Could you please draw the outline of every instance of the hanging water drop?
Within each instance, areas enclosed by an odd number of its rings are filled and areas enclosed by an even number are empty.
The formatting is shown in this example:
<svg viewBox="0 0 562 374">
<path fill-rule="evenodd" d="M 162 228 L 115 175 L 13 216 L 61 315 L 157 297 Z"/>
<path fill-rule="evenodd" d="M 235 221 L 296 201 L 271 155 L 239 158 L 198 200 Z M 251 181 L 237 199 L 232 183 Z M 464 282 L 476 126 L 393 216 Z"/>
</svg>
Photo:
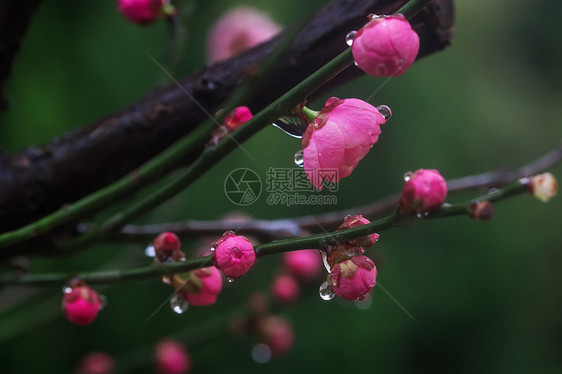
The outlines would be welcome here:
<svg viewBox="0 0 562 374">
<path fill-rule="evenodd" d="M 422 213 L 418 212 L 416 215 L 417 218 L 422 218 Z"/>
<path fill-rule="evenodd" d="M 409 171 L 405 173 L 403 177 L 404 181 L 407 182 L 410 180 L 412 173 L 413 172 Z"/>
<path fill-rule="evenodd" d="M 99 306 L 99 310 L 102 310 L 107 304 L 107 297 L 105 295 L 101 294 L 99 294 L 98 297 L 100 302 Z"/>
<path fill-rule="evenodd" d="M 181 314 L 185 312 L 188 308 L 188 302 L 181 297 L 180 295 L 176 294 L 175 294 L 171 297 L 170 302 L 170 306 L 173 311 L 179 314 Z"/>
<path fill-rule="evenodd" d="M 63 286 L 62 288 L 62 292 L 65 294 L 71 293 L 72 292 L 72 288 L 69 286 Z"/>
<path fill-rule="evenodd" d="M 309 124 L 307 120 L 306 122 L 304 119 L 297 116 L 284 116 L 276 119 L 274 123 L 272 123 L 273 126 L 278 128 L 284 132 L 292 137 L 300 139 L 306 130 Z"/>
<path fill-rule="evenodd" d="M 210 249 L 211 251 L 215 251 L 218 245 L 218 243 L 216 242 L 212 242 L 214 243 L 211 243 Z"/>
<path fill-rule="evenodd" d="M 389 120 L 391 118 L 392 114 L 390 107 L 389 107 L 386 105 L 379 105 L 381 106 L 377 106 L 376 108 L 385 119 L 385 120 Z"/>
<path fill-rule="evenodd" d="M 294 161 L 297 166 L 302 167 L 304 166 L 304 162 L 303 151 L 302 149 L 296 152 L 294 156 Z"/>
<path fill-rule="evenodd" d="M 233 283 L 235 280 L 235 278 L 229 277 L 227 277 L 228 284 L 229 283 Z"/>
<path fill-rule="evenodd" d="M 328 273 L 331 273 L 331 267 L 328 261 L 328 257 L 326 252 L 322 250 L 319 250 L 320 253 L 323 261 L 323 263 Z"/>
<path fill-rule="evenodd" d="M 155 249 L 153 245 L 150 245 L 146 247 L 144 252 L 147 257 L 151 257 L 151 258 L 155 257 Z"/>
<path fill-rule="evenodd" d="M 353 41 L 357 34 L 357 31 L 352 31 L 347 34 L 345 40 L 346 38 L 346 44 L 351 47 L 353 43 Z"/>
<path fill-rule="evenodd" d="M 253 360 L 257 363 L 261 364 L 266 363 L 271 359 L 272 355 L 272 353 L 270 347 L 265 344 L 261 343 L 256 345 L 252 348 L 252 350 L 251 355 Z"/>
<path fill-rule="evenodd" d="M 326 301 L 328 301 L 334 298 L 335 294 L 330 286 L 327 281 L 326 281 L 321 284 L 321 285 L 319 289 L 319 294 L 322 299 Z"/>
</svg>

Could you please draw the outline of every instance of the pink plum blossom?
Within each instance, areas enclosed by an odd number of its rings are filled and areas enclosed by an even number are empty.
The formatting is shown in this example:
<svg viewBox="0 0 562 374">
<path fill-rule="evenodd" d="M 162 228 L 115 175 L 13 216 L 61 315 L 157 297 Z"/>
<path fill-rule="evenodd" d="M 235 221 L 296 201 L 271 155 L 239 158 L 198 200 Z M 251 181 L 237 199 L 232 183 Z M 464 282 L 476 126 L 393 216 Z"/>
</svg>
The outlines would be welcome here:
<svg viewBox="0 0 562 374">
<path fill-rule="evenodd" d="M 215 303 L 218 295 L 222 289 L 222 276 L 219 270 L 216 267 L 213 266 L 190 271 L 186 277 L 177 274 L 172 277 L 171 285 L 177 290 L 176 293 L 186 300 L 189 304 L 197 306 L 203 306 L 210 305 Z"/>
<path fill-rule="evenodd" d="M 368 152 L 372 146 L 376 143 L 381 132 L 380 125 L 386 121 L 382 114 L 373 106 L 359 99 L 347 99 L 343 100 L 333 97 L 326 101 L 325 105 L 319 114 L 307 128 L 302 138 L 304 169 L 307 176 L 311 182 L 318 190 L 322 190 L 323 178 L 336 183 L 342 178 L 349 176 L 358 163 Z M 337 173 L 328 177 L 323 173 L 327 169 L 333 170 Z"/>
<path fill-rule="evenodd" d="M 191 360 L 185 347 L 182 343 L 172 339 L 166 339 L 161 341 L 155 346 L 154 355 L 155 364 L 157 373 L 162 374 L 184 374 L 189 372 L 191 368 Z"/>
<path fill-rule="evenodd" d="M 351 216 L 347 216 L 342 224 L 337 230 L 341 230 L 356 227 L 371 223 L 370 221 L 361 215 L 357 215 Z M 379 234 L 375 233 L 369 235 L 351 240 L 348 242 L 352 245 L 363 247 L 372 247 L 379 238 Z"/>
<path fill-rule="evenodd" d="M 214 63 L 226 60 L 248 49 L 264 42 L 270 39 L 280 32 L 281 27 L 276 23 L 266 14 L 254 8 L 246 6 L 240 6 L 230 10 L 221 17 L 212 27 L 207 38 L 207 58 L 209 63 Z"/>
<path fill-rule="evenodd" d="M 259 319 L 257 324 L 258 332 L 260 336 L 260 340 L 270 348 L 273 357 L 280 357 L 286 354 L 292 347 L 294 340 L 294 333 L 291 324 L 285 319 L 278 316 L 268 315 Z"/>
<path fill-rule="evenodd" d="M 253 116 L 249 108 L 245 106 L 240 106 L 233 109 L 225 118 L 223 122 L 229 131 L 233 131 L 237 129 L 242 125 L 251 119 Z"/>
<path fill-rule="evenodd" d="M 97 292 L 89 287 L 84 285 L 73 287 L 67 292 L 65 291 L 62 302 L 63 310 L 66 317 L 72 323 L 79 325 L 86 325 L 92 323 L 95 319 L 103 306 L 101 301 Z"/>
<path fill-rule="evenodd" d="M 402 194 L 400 200 L 400 206 L 405 213 L 428 213 L 437 210 L 443 203 L 447 194 L 447 185 L 445 180 L 437 170 L 429 169 L 420 169 L 410 174 L 402 190 Z"/>
<path fill-rule="evenodd" d="M 212 263 L 228 277 L 233 278 L 238 278 L 248 271 L 255 263 L 256 258 L 254 248 L 248 239 L 242 236 L 235 235 L 232 231 L 227 231 L 216 244 L 212 257 Z"/>
<path fill-rule="evenodd" d="M 108 354 L 104 352 L 92 352 L 83 357 L 79 363 L 78 367 L 76 371 L 79 374 L 110 374 L 114 372 L 115 364 L 114 359 Z"/>
<path fill-rule="evenodd" d="M 302 280 L 308 280 L 315 279 L 320 273 L 322 266 L 322 261 L 317 250 L 309 249 L 303 250 L 284 252 L 284 265 L 288 272 L 294 276 Z"/>
<path fill-rule="evenodd" d="M 353 40 L 352 48 L 352 53 L 357 66 L 367 74 L 377 77 L 384 76 L 395 77 L 401 75 L 412 65 L 415 60 L 419 50 L 419 38 L 416 32 L 412 29 L 410 24 L 402 14 L 390 16 L 374 16 L 363 28 L 358 31 Z"/>
<path fill-rule="evenodd" d="M 328 276 L 328 282 L 336 294 L 344 299 L 351 300 L 359 299 L 368 293 L 376 284 L 377 271 L 374 262 L 368 257 L 362 255 L 353 257 L 344 260 L 336 264 Z"/>
<path fill-rule="evenodd" d="M 162 9 L 165 2 L 164 0 L 118 0 L 117 5 L 118 11 L 128 20 L 134 23 L 141 24 L 147 24 L 156 20 L 162 13 Z"/>
<path fill-rule="evenodd" d="M 275 278 L 272 285 L 271 290 L 273 296 L 275 300 L 281 304 L 290 304 L 296 301 L 298 298 L 300 290 L 298 285 L 294 278 L 288 275 L 282 275 Z"/>
</svg>

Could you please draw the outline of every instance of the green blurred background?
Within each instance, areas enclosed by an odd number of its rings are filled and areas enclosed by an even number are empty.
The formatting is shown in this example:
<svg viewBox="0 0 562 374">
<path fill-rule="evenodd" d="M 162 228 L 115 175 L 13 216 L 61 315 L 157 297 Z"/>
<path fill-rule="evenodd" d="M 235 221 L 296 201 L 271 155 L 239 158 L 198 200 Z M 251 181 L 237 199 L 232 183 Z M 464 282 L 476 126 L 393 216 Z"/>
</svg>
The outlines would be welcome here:
<svg viewBox="0 0 562 374">
<path fill-rule="evenodd" d="M 351 303 L 321 301 L 314 283 L 297 304 L 281 311 L 295 327 L 296 339 L 290 354 L 261 365 L 251 359 L 252 338 L 223 337 L 206 344 L 195 344 L 223 325 L 230 310 L 243 306 L 251 293 L 268 290 L 272 276 L 279 269 L 281 256 L 267 256 L 248 274 L 232 285 L 226 284 L 216 306 L 191 309 L 179 316 L 164 305 L 171 290 L 157 280 L 98 287 L 110 302 L 92 326 L 74 327 L 60 313 L 60 288 L 15 288 L 0 290 L 0 370 L 4 373 L 70 373 L 81 356 L 93 350 L 104 350 L 118 359 L 118 370 L 147 358 L 144 350 L 163 336 L 178 336 L 192 345 L 193 372 L 334 372 L 368 370 L 383 372 L 525 372 L 556 373 L 562 371 L 562 322 L 560 197 L 546 204 L 525 195 L 497 204 L 495 218 L 486 224 L 463 217 L 432 221 L 404 229 L 385 231 L 370 254 L 376 259 L 380 282 L 415 319 L 415 323 L 379 288 L 374 289 L 371 306 L 363 311 Z M 508 166 L 519 167 L 559 145 L 562 138 L 562 35 L 554 22 L 562 12 L 560 1 L 458 1 L 454 43 L 445 51 L 419 61 L 404 76 L 390 81 L 371 102 L 389 105 L 394 112 L 377 145 L 359 165 L 353 175 L 341 181 L 337 206 L 267 206 L 264 193 L 258 202 L 242 209 L 229 202 L 223 191 L 224 177 L 239 166 L 253 169 L 265 180 L 268 167 L 293 167 L 293 155 L 300 142 L 271 127 L 259 133 L 244 145 L 259 163 L 238 150 L 188 189 L 141 221 L 148 222 L 217 218 L 231 210 L 262 218 L 282 218 L 358 206 L 400 191 L 404 171 L 437 167 L 447 179 Z M 71 129 L 92 122 L 131 103 L 152 88 L 163 77 L 146 53 L 162 57 L 167 30 L 163 21 L 144 28 L 129 24 L 116 13 L 114 1 L 42 2 L 14 65 L 8 88 L 12 107 L 0 115 L 0 147 L 13 152 L 30 145 L 43 143 Z M 32 259 L 32 271 L 133 267 L 151 262 L 143 254 L 143 244 L 102 244 L 69 259 Z M 193 1 L 184 53 L 178 76 L 184 76 L 204 67 L 204 38 L 213 20 L 237 1 Z M 303 1 L 254 1 L 243 2 L 266 9 L 283 26 L 294 22 L 302 12 Z M 384 81 L 366 76 L 331 92 L 329 96 L 367 98 Z M 186 252 L 194 252 L 205 242 L 184 240 Z M 476 192 L 450 196 L 450 202 L 476 195 Z M 150 364 L 134 371 L 152 373 Z M 551 171 L 560 178 L 562 169 L 559 164 Z M 325 96 L 310 106 L 320 109 Z"/>
</svg>

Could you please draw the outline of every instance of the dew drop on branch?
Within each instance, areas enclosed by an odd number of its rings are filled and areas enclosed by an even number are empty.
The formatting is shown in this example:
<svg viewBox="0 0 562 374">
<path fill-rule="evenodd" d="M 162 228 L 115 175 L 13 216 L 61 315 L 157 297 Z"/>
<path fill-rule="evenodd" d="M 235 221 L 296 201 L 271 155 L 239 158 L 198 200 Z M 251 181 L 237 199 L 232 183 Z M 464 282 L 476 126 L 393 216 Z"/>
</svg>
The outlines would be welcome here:
<svg viewBox="0 0 562 374">
<path fill-rule="evenodd" d="M 72 292 L 72 288 L 70 286 L 66 286 L 66 285 L 62 287 L 62 292 L 65 294 L 71 293 Z"/>
<path fill-rule="evenodd" d="M 147 257 L 151 257 L 151 258 L 155 257 L 155 250 L 153 245 L 150 245 L 146 247 L 144 253 Z"/>
<path fill-rule="evenodd" d="M 321 285 L 319 289 L 319 294 L 322 299 L 326 301 L 332 300 L 335 296 L 335 294 L 332 289 L 332 287 L 328 284 L 327 280 L 321 284 Z"/>
<path fill-rule="evenodd" d="M 357 33 L 357 31 L 350 31 L 346 36 L 345 41 L 346 39 L 346 44 L 351 47 L 353 44 L 354 38 L 356 37 Z"/>
<path fill-rule="evenodd" d="M 175 294 L 171 297 L 170 302 L 170 306 L 172 310 L 176 313 L 181 314 L 185 312 L 188 308 L 188 302 L 179 295 Z"/>
<path fill-rule="evenodd" d="M 296 152 L 294 156 L 294 161 L 297 166 L 302 167 L 304 166 L 304 162 L 303 151 L 302 149 Z"/>
</svg>

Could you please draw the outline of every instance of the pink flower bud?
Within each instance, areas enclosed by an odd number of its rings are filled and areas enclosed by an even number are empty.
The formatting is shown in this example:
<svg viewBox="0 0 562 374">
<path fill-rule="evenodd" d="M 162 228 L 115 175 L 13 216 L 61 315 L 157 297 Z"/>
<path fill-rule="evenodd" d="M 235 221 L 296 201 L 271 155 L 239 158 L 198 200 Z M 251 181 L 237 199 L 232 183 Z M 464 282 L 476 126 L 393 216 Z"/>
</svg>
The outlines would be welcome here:
<svg viewBox="0 0 562 374">
<path fill-rule="evenodd" d="M 156 20 L 162 13 L 162 9 L 164 4 L 164 0 L 118 0 L 117 5 L 118 11 L 128 20 L 134 23 L 141 24 L 147 24 Z"/>
<path fill-rule="evenodd" d="M 78 366 L 76 372 L 79 374 L 109 374 L 113 373 L 115 365 L 113 358 L 108 354 L 104 352 L 92 352 L 83 357 Z"/>
<path fill-rule="evenodd" d="M 342 224 L 338 229 L 339 230 L 347 229 L 356 227 L 370 223 L 370 221 L 361 215 L 356 215 L 352 216 L 347 216 Z M 369 235 L 362 237 L 350 240 L 349 244 L 353 245 L 367 248 L 372 247 L 379 238 L 379 234 L 374 233 Z"/>
<path fill-rule="evenodd" d="M 544 173 L 539 175 L 536 175 L 530 178 L 530 193 L 536 198 L 544 202 L 547 202 L 553 197 L 557 194 L 557 190 L 558 186 L 556 178 L 550 173 Z"/>
<path fill-rule="evenodd" d="M 179 238 L 174 233 L 168 232 L 164 232 L 159 235 L 154 241 L 153 247 L 154 245 L 155 255 L 156 259 L 161 262 L 168 261 L 178 261 L 185 257 L 181 249 L 181 244 Z"/>
<path fill-rule="evenodd" d="M 403 187 L 400 201 L 400 205 L 405 213 L 427 213 L 438 210 L 446 198 L 447 192 L 447 185 L 445 180 L 437 170 L 429 169 L 419 169 L 406 178 L 407 180 Z"/>
<path fill-rule="evenodd" d="M 253 117 L 251 112 L 249 108 L 245 106 L 241 106 L 233 109 L 225 118 L 223 123 L 229 131 L 233 131 L 237 129 L 242 125 L 248 121 Z"/>
<path fill-rule="evenodd" d="M 366 155 L 381 133 L 380 125 L 385 123 L 385 118 L 375 107 L 359 99 L 347 99 L 343 100 L 333 97 L 326 101 L 325 107 L 321 110 L 319 115 L 307 128 L 302 138 L 303 158 L 305 172 L 310 181 L 318 190 L 322 190 L 323 179 L 336 183 L 342 178 L 349 176 L 362 158 Z M 336 173 L 327 174 L 321 169 L 330 169 Z"/>
<path fill-rule="evenodd" d="M 291 304 L 297 300 L 300 292 L 299 287 L 296 281 L 290 276 L 286 275 L 282 275 L 274 279 L 271 289 L 272 294 L 274 298 L 278 303 L 283 304 Z"/>
<path fill-rule="evenodd" d="M 257 326 L 260 339 L 264 344 L 268 345 L 271 350 L 273 357 L 279 357 L 285 355 L 292 347 L 294 340 L 294 335 L 293 328 L 287 320 L 278 316 L 269 315 L 269 316 L 261 317 L 258 321 Z"/>
<path fill-rule="evenodd" d="M 218 295 L 222 289 L 222 276 L 219 270 L 216 267 L 212 266 L 191 271 L 192 272 L 187 273 L 187 278 L 183 275 L 175 274 L 172 278 L 171 285 L 175 288 L 177 293 L 186 300 L 189 304 L 197 306 L 203 306 L 210 305 L 215 303 Z"/>
<path fill-rule="evenodd" d="M 332 270 L 327 279 L 334 292 L 339 296 L 348 300 L 353 300 L 361 298 L 369 292 L 376 284 L 377 271 L 374 262 L 368 257 L 361 255 L 344 260 L 335 265 Z"/>
<path fill-rule="evenodd" d="M 213 26 L 207 38 L 207 58 L 209 63 L 214 63 L 226 60 L 250 48 L 269 40 L 281 30 L 280 26 L 272 20 L 269 16 L 254 8 L 246 6 L 240 6 L 230 10 L 221 17 Z"/>
<path fill-rule="evenodd" d="M 411 28 L 410 24 L 402 14 L 390 16 L 374 16 L 364 27 L 358 31 L 353 40 L 352 49 L 352 53 L 357 66 L 367 74 L 377 77 L 384 76 L 395 77 L 401 75 L 412 65 L 415 60 L 419 50 L 419 38 L 415 31 Z"/>
<path fill-rule="evenodd" d="M 69 292 L 64 292 L 62 303 L 64 313 L 67 319 L 71 322 L 78 325 L 86 325 L 92 323 L 95 319 L 103 306 L 98 294 L 96 291 L 85 285 L 70 288 Z"/>
<path fill-rule="evenodd" d="M 217 243 L 216 249 L 213 253 L 212 261 L 214 265 L 224 273 L 226 277 L 234 278 L 238 278 L 248 271 L 254 264 L 256 258 L 254 249 L 249 240 L 242 236 L 239 236 L 230 231 L 225 233 Z"/>
<path fill-rule="evenodd" d="M 284 253 L 284 263 L 287 270 L 294 276 L 303 280 L 311 280 L 316 278 L 320 273 L 322 266 L 322 260 L 317 250 L 310 249 L 308 250 L 302 250 L 287 252 Z"/>
<path fill-rule="evenodd" d="M 154 355 L 156 370 L 158 374 L 184 374 L 189 372 L 191 368 L 191 361 L 187 351 L 183 344 L 175 340 L 169 339 L 160 341 L 155 347 Z"/>
</svg>

